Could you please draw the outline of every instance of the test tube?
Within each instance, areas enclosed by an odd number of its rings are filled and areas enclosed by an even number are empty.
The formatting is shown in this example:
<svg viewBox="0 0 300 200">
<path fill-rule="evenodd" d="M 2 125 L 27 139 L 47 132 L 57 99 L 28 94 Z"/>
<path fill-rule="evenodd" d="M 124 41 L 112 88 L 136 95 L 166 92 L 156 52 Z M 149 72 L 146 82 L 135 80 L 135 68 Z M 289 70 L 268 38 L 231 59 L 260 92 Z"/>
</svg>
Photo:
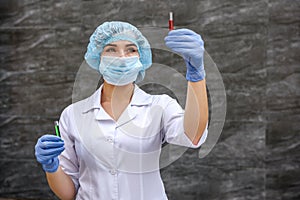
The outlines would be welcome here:
<svg viewBox="0 0 300 200">
<path fill-rule="evenodd" d="M 169 15 L 169 29 L 170 31 L 174 29 L 173 16 L 173 12 L 170 12 Z"/>
<path fill-rule="evenodd" d="M 59 129 L 59 125 L 58 121 L 54 121 L 55 131 L 57 136 L 60 137 L 61 137 Z"/>
</svg>

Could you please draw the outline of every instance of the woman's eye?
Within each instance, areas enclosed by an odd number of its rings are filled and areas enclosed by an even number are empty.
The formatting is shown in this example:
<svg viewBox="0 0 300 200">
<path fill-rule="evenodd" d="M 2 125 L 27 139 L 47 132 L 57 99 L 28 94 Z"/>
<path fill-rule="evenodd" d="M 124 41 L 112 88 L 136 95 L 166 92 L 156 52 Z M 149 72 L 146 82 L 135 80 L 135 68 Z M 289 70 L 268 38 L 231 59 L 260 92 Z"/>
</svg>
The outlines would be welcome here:
<svg viewBox="0 0 300 200">
<path fill-rule="evenodd" d="M 138 50 L 134 48 L 131 48 L 127 49 L 127 52 L 132 53 L 136 53 L 137 51 Z"/>
<path fill-rule="evenodd" d="M 113 48 L 109 48 L 104 51 L 106 52 L 115 52 L 117 51 Z"/>
</svg>

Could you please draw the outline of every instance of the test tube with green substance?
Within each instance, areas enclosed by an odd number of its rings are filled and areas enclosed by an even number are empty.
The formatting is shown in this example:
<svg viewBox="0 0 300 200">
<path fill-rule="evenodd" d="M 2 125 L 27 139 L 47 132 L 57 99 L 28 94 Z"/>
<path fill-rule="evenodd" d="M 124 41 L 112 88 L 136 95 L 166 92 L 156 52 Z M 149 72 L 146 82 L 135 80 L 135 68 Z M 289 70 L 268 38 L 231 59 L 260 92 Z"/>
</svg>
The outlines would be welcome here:
<svg viewBox="0 0 300 200">
<path fill-rule="evenodd" d="M 56 121 L 54 122 L 55 128 L 56 136 L 61 137 L 59 129 L 59 125 L 58 121 Z"/>
</svg>

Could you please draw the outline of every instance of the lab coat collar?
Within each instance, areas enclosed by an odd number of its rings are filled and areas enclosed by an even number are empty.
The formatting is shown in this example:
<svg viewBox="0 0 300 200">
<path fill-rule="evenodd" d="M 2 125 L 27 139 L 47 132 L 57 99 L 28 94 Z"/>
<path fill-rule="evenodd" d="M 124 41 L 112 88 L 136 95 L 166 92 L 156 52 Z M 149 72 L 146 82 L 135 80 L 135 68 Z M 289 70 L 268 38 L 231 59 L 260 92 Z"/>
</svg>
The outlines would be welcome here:
<svg viewBox="0 0 300 200">
<path fill-rule="evenodd" d="M 132 97 L 132 99 L 130 103 L 131 106 L 142 106 L 151 104 L 152 100 L 152 96 L 148 94 L 141 89 L 136 85 L 135 84 L 134 93 Z"/>
<path fill-rule="evenodd" d="M 101 95 L 102 86 L 94 92 L 91 96 L 84 100 L 82 101 L 86 101 L 84 103 L 84 108 L 82 113 L 86 113 L 90 111 L 91 110 L 96 109 L 100 109 L 101 107 L 100 103 Z"/>
<path fill-rule="evenodd" d="M 148 94 L 141 89 L 136 85 L 135 84 L 134 93 L 132 99 L 130 103 L 131 106 L 142 106 L 151 104 L 152 100 L 152 96 Z M 86 99 L 85 105 L 83 111 L 83 113 L 86 113 L 94 109 L 103 109 L 100 104 L 101 94 L 103 83 L 91 96 Z"/>
</svg>

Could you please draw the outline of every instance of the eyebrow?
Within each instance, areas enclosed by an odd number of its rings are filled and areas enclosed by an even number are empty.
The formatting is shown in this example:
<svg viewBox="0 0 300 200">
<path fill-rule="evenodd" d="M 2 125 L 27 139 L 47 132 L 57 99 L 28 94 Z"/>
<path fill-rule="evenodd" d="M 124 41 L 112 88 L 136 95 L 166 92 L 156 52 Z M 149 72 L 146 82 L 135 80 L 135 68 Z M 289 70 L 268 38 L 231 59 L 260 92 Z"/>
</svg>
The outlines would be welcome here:
<svg viewBox="0 0 300 200">
<path fill-rule="evenodd" d="M 127 44 L 124 46 L 128 47 L 131 46 L 135 46 L 136 48 L 136 45 L 134 44 Z M 117 47 L 117 45 L 115 44 L 108 44 L 105 46 L 110 46 Z"/>
<path fill-rule="evenodd" d="M 113 44 L 108 44 L 105 46 L 112 46 L 117 47 L 117 45 Z"/>
<path fill-rule="evenodd" d="M 126 47 L 131 46 L 135 46 L 136 48 L 136 45 L 134 44 L 127 44 Z"/>
</svg>

